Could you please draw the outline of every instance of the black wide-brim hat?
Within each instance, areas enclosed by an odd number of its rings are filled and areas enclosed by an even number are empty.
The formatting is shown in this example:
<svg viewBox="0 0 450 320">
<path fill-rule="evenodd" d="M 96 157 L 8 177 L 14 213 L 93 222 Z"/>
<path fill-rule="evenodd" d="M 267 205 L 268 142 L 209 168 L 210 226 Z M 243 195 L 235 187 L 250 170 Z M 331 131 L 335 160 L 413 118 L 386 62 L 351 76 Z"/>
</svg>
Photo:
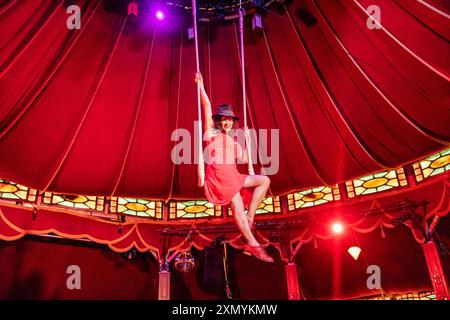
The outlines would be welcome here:
<svg viewBox="0 0 450 320">
<path fill-rule="evenodd" d="M 232 117 L 235 121 L 239 120 L 239 117 L 236 116 L 231 105 L 227 104 L 223 104 L 219 106 L 217 113 L 213 114 L 212 118 L 213 118 L 214 121 L 220 121 L 221 118 L 225 116 L 226 117 Z"/>
</svg>

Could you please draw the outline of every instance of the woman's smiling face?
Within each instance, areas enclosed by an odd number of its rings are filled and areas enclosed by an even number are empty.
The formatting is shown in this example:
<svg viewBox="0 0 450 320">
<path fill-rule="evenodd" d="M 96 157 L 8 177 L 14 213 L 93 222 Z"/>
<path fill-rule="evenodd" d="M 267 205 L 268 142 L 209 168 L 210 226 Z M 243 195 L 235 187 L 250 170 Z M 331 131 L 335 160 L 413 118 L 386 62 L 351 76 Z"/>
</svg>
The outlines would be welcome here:
<svg viewBox="0 0 450 320">
<path fill-rule="evenodd" d="M 227 132 L 231 130 L 233 128 L 234 120 L 232 117 L 223 116 L 220 121 L 222 129 Z"/>
</svg>

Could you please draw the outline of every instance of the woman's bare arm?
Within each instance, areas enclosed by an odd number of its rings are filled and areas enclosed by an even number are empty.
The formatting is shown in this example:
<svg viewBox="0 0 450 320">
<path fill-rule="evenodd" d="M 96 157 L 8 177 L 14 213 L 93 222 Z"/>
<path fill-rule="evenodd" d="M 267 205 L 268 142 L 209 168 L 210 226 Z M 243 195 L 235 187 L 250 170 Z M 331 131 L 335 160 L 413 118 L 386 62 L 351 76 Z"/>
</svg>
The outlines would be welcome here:
<svg viewBox="0 0 450 320">
<path fill-rule="evenodd" d="M 204 130 L 207 131 L 213 128 L 214 124 L 212 119 L 212 115 L 211 104 L 208 96 L 205 90 L 202 76 L 200 73 L 196 73 L 195 79 L 196 83 L 200 86 L 200 92 L 201 102 L 203 107 L 204 121 Z"/>
</svg>

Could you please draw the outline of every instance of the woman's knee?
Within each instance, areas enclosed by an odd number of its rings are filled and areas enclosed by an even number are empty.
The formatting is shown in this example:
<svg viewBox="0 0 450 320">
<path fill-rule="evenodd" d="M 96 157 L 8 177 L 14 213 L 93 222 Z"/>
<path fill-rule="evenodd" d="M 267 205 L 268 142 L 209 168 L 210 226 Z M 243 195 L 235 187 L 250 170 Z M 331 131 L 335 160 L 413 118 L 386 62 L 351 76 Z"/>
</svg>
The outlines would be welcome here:
<svg viewBox="0 0 450 320">
<path fill-rule="evenodd" d="M 248 175 L 245 180 L 244 185 L 245 188 L 250 188 L 264 186 L 268 188 L 270 184 L 270 178 L 266 176 L 262 175 L 253 175 L 255 176 Z"/>
<path fill-rule="evenodd" d="M 266 185 L 264 186 L 269 187 L 271 182 L 270 178 L 267 176 L 262 176 L 263 185 Z"/>
</svg>

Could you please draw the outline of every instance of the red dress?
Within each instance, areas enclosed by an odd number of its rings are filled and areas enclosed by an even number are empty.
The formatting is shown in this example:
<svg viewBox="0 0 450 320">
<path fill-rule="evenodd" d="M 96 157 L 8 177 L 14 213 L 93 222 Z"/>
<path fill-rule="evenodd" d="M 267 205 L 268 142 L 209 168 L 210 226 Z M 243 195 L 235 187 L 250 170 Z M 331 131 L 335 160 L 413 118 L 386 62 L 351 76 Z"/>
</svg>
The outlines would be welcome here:
<svg viewBox="0 0 450 320">
<path fill-rule="evenodd" d="M 240 145 L 230 136 L 221 132 L 207 141 L 207 146 L 205 150 L 205 162 L 206 166 L 205 179 L 205 194 L 209 202 L 216 205 L 227 206 L 236 193 L 240 192 L 244 202 L 246 208 L 251 198 L 251 193 L 249 189 L 243 188 L 245 179 L 247 175 L 238 172 L 236 162 L 237 155 L 242 152 Z"/>
</svg>

